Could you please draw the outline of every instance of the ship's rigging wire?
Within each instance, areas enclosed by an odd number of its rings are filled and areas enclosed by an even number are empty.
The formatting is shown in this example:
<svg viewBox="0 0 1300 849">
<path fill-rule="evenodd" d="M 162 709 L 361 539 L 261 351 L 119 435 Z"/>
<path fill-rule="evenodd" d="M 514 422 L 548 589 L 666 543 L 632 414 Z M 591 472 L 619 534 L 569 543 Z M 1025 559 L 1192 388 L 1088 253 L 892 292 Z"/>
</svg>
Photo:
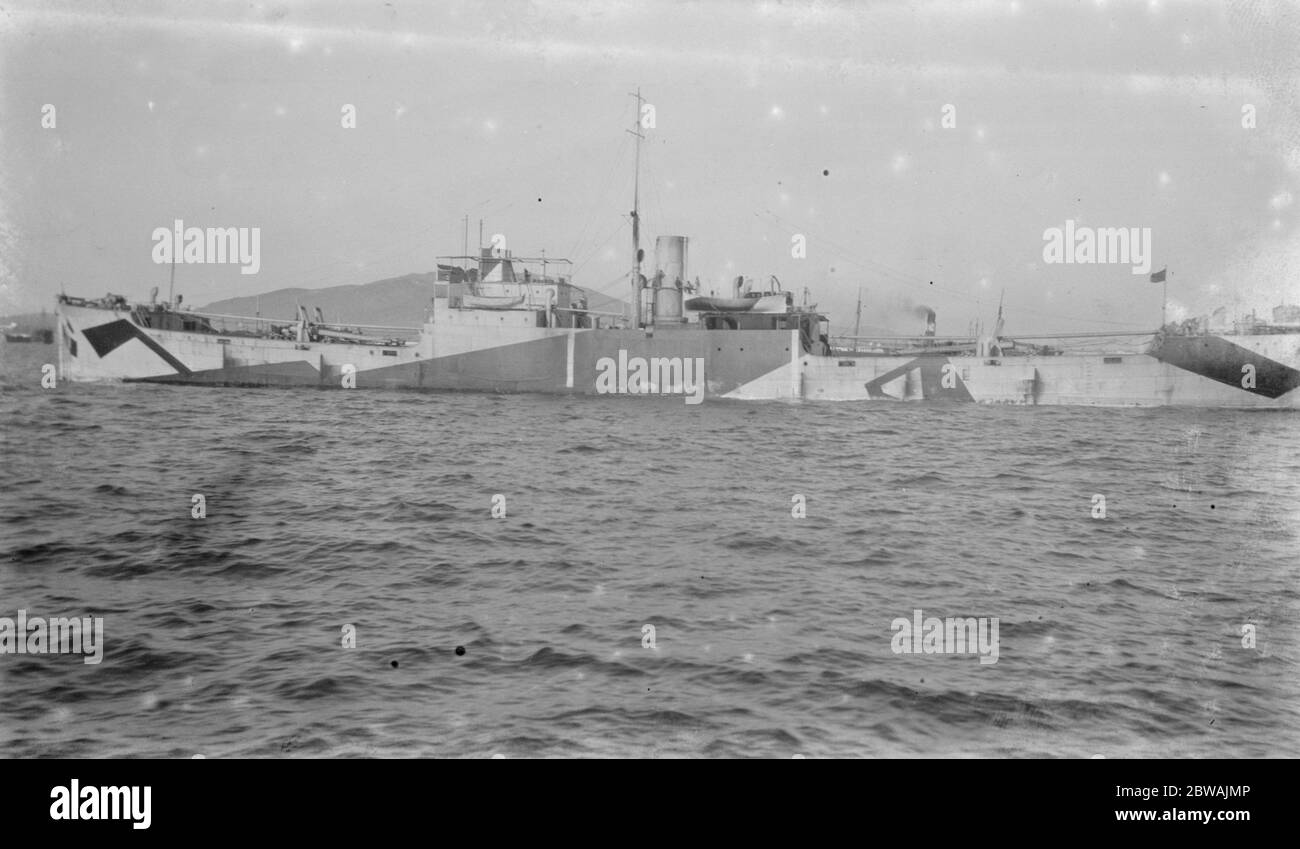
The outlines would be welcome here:
<svg viewBox="0 0 1300 849">
<path fill-rule="evenodd" d="M 762 212 L 788 235 L 799 234 L 813 237 L 818 245 L 828 246 L 839 260 L 881 277 L 892 286 L 925 287 L 925 291 L 941 291 L 953 297 L 983 307 L 983 300 L 966 292 L 939 285 L 918 276 L 862 255 L 804 225 L 789 221 L 766 207 Z M 597 203 L 590 203 L 582 225 L 568 255 L 574 258 L 573 278 L 629 225 L 630 216 L 620 214 L 618 227 L 594 244 L 587 243 L 587 236 L 600 208 L 612 189 L 625 187 L 611 179 L 624 158 L 630 133 L 621 133 L 621 140 L 604 179 L 600 184 L 605 190 Z M 312 282 L 312 289 L 349 284 L 355 281 L 358 268 L 367 268 L 372 262 L 340 259 L 300 271 L 282 282 L 282 289 Z M 662 202 L 662 195 L 652 157 L 653 145 L 646 145 L 643 150 L 642 165 L 647 177 L 648 197 L 658 214 L 656 225 L 662 228 L 667 219 Z M 376 250 L 386 262 L 426 248 L 417 235 L 427 231 L 427 224 L 413 227 L 398 243 Z M 1092 324 L 1146 328 L 1145 324 L 1078 318 L 1017 306 L 1017 312 Z M 518 196 L 503 205 L 491 209 L 480 217 L 489 218 L 510 210 L 520 202 Z M 627 281 L 628 274 L 624 273 L 598 288 L 584 287 L 604 295 L 607 289 Z M 320 277 L 316 272 L 346 265 L 346 270 Z M 620 125 L 626 123 L 628 106 L 620 109 Z M 476 204 L 477 209 L 493 202 L 493 197 Z M 647 231 L 646 218 L 641 214 L 642 231 Z M 754 216 L 761 221 L 764 214 L 754 210 Z M 518 182 L 508 179 L 507 184 Z M 412 246 L 402 249 L 403 244 Z"/>
<path fill-rule="evenodd" d="M 604 180 L 600 184 L 605 190 L 600 199 L 600 203 L 589 204 L 587 216 L 576 240 L 568 255 L 576 259 L 580 255 L 579 250 L 585 247 L 584 243 L 598 208 L 605 208 L 605 200 L 613 184 L 613 175 L 620 164 L 624 153 L 629 143 L 628 137 L 625 133 L 619 145 L 617 154 L 612 162 Z M 597 250 L 605 245 L 601 244 L 593 248 Z"/>
<path fill-rule="evenodd" d="M 620 141 L 603 180 L 597 185 L 597 191 L 604 190 L 600 197 L 600 203 L 589 203 L 587 216 L 576 240 L 568 255 L 576 259 L 579 255 L 579 250 L 584 247 L 584 240 L 598 210 L 605 208 L 605 201 L 613 184 L 613 176 L 615 172 L 624 162 L 625 153 L 630 142 L 630 135 L 625 132 L 619 132 Z M 620 127 L 625 126 L 628 111 L 630 107 L 626 102 L 620 109 L 618 120 L 611 126 Z"/>
<path fill-rule="evenodd" d="M 657 212 L 657 217 L 653 216 L 647 219 L 644 207 L 639 213 L 642 233 L 657 232 L 646 225 L 648 219 L 661 235 L 667 219 L 664 209 L 658 176 L 653 159 L 653 144 L 643 146 L 640 166 L 646 177 L 641 184 L 647 188 L 645 206 L 652 206 Z M 620 215 L 621 225 L 606 237 L 595 242 L 584 256 L 577 245 L 569 254 L 576 259 L 583 257 L 574 268 L 574 276 L 600 254 L 602 250 L 630 224 L 630 215 Z M 615 184 L 610 178 L 615 169 L 621 164 L 629 143 L 630 133 L 625 133 L 609 173 L 602 185 L 612 188 L 617 187 L 621 193 L 626 187 L 627 180 Z M 629 275 L 625 273 L 609 282 L 598 287 L 584 287 L 591 291 L 606 294 L 608 289 L 619 284 L 626 284 Z M 592 210 L 604 206 L 603 202 L 592 206 Z M 621 115 L 626 119 L 626 108 Z M 582 231 L 587 229 L 586 223 Z"/>
<path fill-rule="evenodd" d="M 606 283 L 598 287 L 587 286 L 582 288 L 590 292 L 594 292 L 607 295 L 609 289 L 616 285 L 627 285 L 628 273 L 623 273 Z"/>
<path fill-rule="evenodd" d="M 868 258 L 858 259 L 857 253 L 822 235 L 816 235 L 816 243 L 827 245 L 839 252 L 837 259 L 894 280 L 888 282 L 913 286 L 926 286 L 926 290 L 939 290 L 958 298 L 982 306 L 982 299 L 961 291 L 936 285 L 917 276 Z M 1096 319 L 1082 319 L 1077 317 L 1051 313 L 1024 307 L 1014 307 L 1016 312 L 1085 323 L 1148 329 L 1147 323 L 1123 322 Z M 813 232 L 808 228 L 788 221 L 769 209 L 763 210 L 789 234 L 799 233 L 808 236 Z M 753 214 L 761 220 L 761 216 L 757 211 Z"/>
<path fill-rule="evenodd" d="M 858 253 L 820 234 L 815 234 L 815 243 L 828 245 L 840 252 L 838 258 L 864 269 L 905 284 L 931 286 L 931 282 L 918 276 L 869 258 L 859 258 Z M 765 207 L 764 212 L 790 234 L 799 233 L 807 236 L 813 234 L 810 228 L 789 221 Z M 941 286 L 933 286 L 935 290 L 943 291 L 965 300 L 978 303 L 979 299 L 964 292 Z M 760 213 L 754 212 L 755 216 L 761 218 Z"/>
<path fill-rule="evenodd" d="M 667 218 L 664 212 L 659 184 L 650 153 L 652 146 L 643 146 L 641 165 L 646 177 L 641 184 L 648 187 L 646 207 L 653 204 L 659 216 L 648 219 L 662 229 Z M 600 254 L 603 249 L 630 225 L 630 217 L 622 214 L 618 228 L 604 238 L 592 244 L 590 250 L 574 268 L 574 276 Z M 598 287 L 583 287 L 591 291 L 603 294 L 608 294 L 607 290 L 618 284 L 626 285 L 629 274 L 623 273 L 613 280 Z M 629 143 L 626 133 L 610 171 L 611 176 L 620 162 Z M 643 209 L 640 214 L 642 233 L 652 232 L 647 225 L 647 218 Z M 608 187 L 616 186 L 621 190 L 626 188 L 626 180 L 621 184 L 615 184 L 607 177 L 603 184 Z M 581 255 L 576 247 L 570 254 L 576 258 Z"/>
<path fill-rule="evenodd" d="M 650 219 L 658 230 L 649 230 L 658 234 L 665 234 L 662 228 L 666 227 L 667 217 L 664 213 L 662 204 L 661 183 L 653 164 L 653 145 L 647 145 L 643 154 L 644 169 L 647 176 L 646 182 L 650 189 L 648 193 L 658 213 L 658 217 Z M 642 221 L 643 232 L 647 230 L 644 215 Z"/>
<path fill-rule="evenodd" d="M 598 252 L 630 225 L 630 221 L 628 217 L 621 217 L 620 221 L 616 229 L 598 243 L 587 257 L 580 263 L 574 267 L 573 276 L 576 278 L 581 269 L 597 256 Z M 621 274 L 620 279 L 626 281 L 628 276 L 627 274 Z"/>
</svg>

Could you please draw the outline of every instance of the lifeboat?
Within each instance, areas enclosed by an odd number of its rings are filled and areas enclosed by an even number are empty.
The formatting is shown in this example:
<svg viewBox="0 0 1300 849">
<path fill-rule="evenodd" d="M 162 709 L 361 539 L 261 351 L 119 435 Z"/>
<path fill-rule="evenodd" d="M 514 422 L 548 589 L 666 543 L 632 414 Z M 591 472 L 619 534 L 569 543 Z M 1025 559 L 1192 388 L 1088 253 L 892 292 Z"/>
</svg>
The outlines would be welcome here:
<svg viewBox="0 0 1300 849">
<path fill-rule="evenodd" d="M 505 310 L 515 309 L 523 304 L 526 299 L 525 297 L 467 295 L 462 298 L 462 307 L 470 309 Z"/>
<path fill-rule="evenodd" d="M 702 296 L 687 300 L 685 304 L 686 309 L 700 311 L 735 312 L 750 311 L 758 302 L 756 298 L 734 298 L 706 297 Z"/>
</svg>

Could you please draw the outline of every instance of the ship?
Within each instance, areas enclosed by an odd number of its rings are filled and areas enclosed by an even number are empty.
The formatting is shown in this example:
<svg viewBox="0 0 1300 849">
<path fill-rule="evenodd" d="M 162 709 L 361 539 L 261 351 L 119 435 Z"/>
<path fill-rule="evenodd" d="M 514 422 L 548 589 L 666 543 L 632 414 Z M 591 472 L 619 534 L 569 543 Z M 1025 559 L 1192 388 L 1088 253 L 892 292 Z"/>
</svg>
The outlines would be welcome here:
<svg viewBox="0 0 1300 849">
<path fill-rule="evenodd" d="M 11 322 L 2 328 L 4 340 L 8 343 L 31 343 L 52 344 L 54 340 L 54 330 L 47 327 L 39 327 L 30 331 L 22 330 L 17 322 Z M 44 324 L 47 314 L 43 310 L 40 320 Z"/>
<path fill-rule="evenodd" d="M 241 387 L 294 387 L 681 397 L 688 404 L 721 399 L 749 401 L 917 401 L 1022 405 L 1153 406 L 1300 409 L 1300 324 L 1295 307 L 1278 307 L 1272 321 L 1189 320 L 1142 334 L 1005 335 L 1001 310 L 993 330 L 959 337 L 938 336 L 935 311 L 926 309 L 916 335 L 830 337 L 828 317 L 770 276 L 763 283 L 737 276 L 728 295 L 707 294 L 689 276 L 689 237 L 657 236 L 652 270 L 641 247 L 639 201 L 640 130 L 636 128 L 637 176 L 633 196 L 631 298 L 624 313 L 592 310 L 566 259 L 519 256 L 496 246 L 437 259 L 438 278 L 420 325 L 386 326 L 331 322 L 301 305 L 293 318 L 226 315 L 183 307 L 179 298 L 135 303 L 115 293 L 93 299 L 60 294 L 57 298 L 58 373 L 70 381 L 113 381 Z"/>
</svg>

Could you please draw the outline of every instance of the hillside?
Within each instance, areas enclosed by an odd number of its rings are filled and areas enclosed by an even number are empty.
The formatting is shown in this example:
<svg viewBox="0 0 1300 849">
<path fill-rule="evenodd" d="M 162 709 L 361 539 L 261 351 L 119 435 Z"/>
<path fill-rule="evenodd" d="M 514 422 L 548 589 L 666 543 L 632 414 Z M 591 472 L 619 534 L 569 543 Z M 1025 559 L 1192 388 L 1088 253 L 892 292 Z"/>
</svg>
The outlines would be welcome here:
<svg viewBox="0 0 1300 849">
<path fill-rule="evenodd" d="M 369 325 L 417 326 L 423 322 L 430 300 L 434 295 L 445 296 L 446 283 L 436 283 L 434 271 L 360 284 L 351 284 L 318 289 L 289 288 L 276 290 L 262 295 L 227 299 L 210 303 L 200 309 L 207 312 L 252 316 L 260 310 L 262 316 L 287 320 L 294 316 L 299 302 L 314 314 L 315 307 L 321 307 L 327 321 Z M 589 309 L 616 312 L 624 309 L 621 301 L 596 293 L 588 293 Z"/>
</svg>

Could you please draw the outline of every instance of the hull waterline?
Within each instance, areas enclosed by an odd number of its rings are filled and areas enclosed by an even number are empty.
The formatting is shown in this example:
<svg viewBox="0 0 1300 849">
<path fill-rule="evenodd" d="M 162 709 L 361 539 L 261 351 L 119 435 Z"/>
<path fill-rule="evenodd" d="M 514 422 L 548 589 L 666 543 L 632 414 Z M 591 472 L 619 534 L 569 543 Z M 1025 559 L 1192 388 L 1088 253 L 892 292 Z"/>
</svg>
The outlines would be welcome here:
<svg viewBox="0 0 1300 849">
<path fill-rule="evenodd" d="M 439 309 L 406 344 L 348 344 L 142 327 L 130 308 L 59 303 L 58 308 L 59 371 L 65 379 L 133 381 L 200 385 L 480 391 L 579 394 L 679 395 L 688 400 L 941 401 L 990 404 L 1258 408 L 1300 409 L 1300 334 L 1212 335 L 1165 338 L 1150 353 L 1023 355 L 988 358 L 925 352 L 915 355 L 814 353 L 797 330 L 710 330 L 688 325 L 650 330 L 537 327 L 534 312 Z"/>
</svg>

